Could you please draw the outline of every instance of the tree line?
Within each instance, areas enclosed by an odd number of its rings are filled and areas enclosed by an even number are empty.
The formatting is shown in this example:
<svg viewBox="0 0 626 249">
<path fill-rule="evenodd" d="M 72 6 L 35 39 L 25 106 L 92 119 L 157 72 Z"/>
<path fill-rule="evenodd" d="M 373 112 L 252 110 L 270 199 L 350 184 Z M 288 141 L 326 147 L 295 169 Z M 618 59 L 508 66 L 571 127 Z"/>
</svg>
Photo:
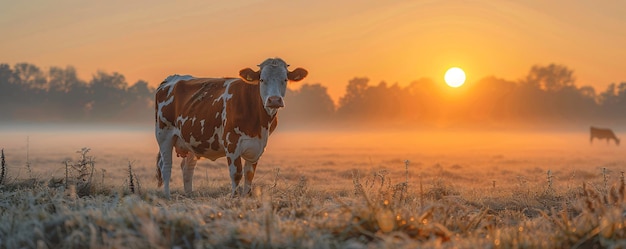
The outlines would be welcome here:
<svg viewBox="0 0 626 249">
<path fill-rule="evenodd" d="M 479 127 L 488 128 L 520 126 L 527 127 L 559 127 L 563 125 L 583 126 L 596 125 L 621 126 L 626 122 L 626 82 L 612 83 L 603 91 L 597 92 L 592 86 L 577 86 L 574 71 L 562 65 L 550 64 L 546 66 L 535 65 L 522 80 L 512 81 L 495 77 L 487 77 L 475 82 L 467 82 L 464 86 L 454 89 L 427 78 L 416 80 L 405 86 L 383 82 L 372 86 L 367 78 L 354 78 L 347 83 L 345 95 L 340 98 L 337 107 L 330 105 L 327 96 L 324 96 L 325 89 L 320 85 L 305 85 L 299 90 L 292 92 L 293 97 L 287 98 L 288 105 L 296 102 L 294 108 L 287 113 L 307 113 L 314 114 L 305 118 L 294 116 L 294 122 L 311 122 L 317 120 L 330 120 L 355 125 L 361 124 L 378 127 L 411 127 L 418 126 L 441 127 Z M 306 102 L 298 103 L 301 99 Z"/>
<path fill-rule="evenodd" d="M 0 64 L 0 115 L 3 121 L 60 122 L 120 122 L 138 122 L 154 119 L 154 110 L 152 106 L 154 90 L 146 81 L 140 80 L 130 86 L 122 74 L 99 71 L 94 74 L 89 82 L 78 78 L 75 67 L 69 66 L 64 68 L 58 67 L 53 67 L 45 71 L 35 65 L 26 63 L 19 63 L 11 67 L 7 64 Z"/>
<path fill-rule="evenodd" d="M 366 125 L 382 127 L 391 126 L 499 126 L 573 123 L 588 124 L 623 124 L 626 119 L 626 82 L 610 84 L 605 90 L 597 92 L 592 86 L 577 86 L 574 71 L 562 65 L 551 64 L 546 66 L 533 66 L 525 78 L 514 81 L 489 76 L 476 82 L 469 82 L 456 90 L 427 78 L 419 79 L 405 86 L 383 82 L 371 85 L 368 78 L 356 77 L 348 82 L 345 93 L 335 105 L 323 84 L 303 84 L 297 89 L 287 91 L 285 108 L 279 115 L 288 124 L 313 127 L 326 124 Z M 154 121 L 154 89 L 146 81 L 140 80 L 130 85 L 122 74 L 97 71 L 88 82 L 78 78 L 74 67 L 51 67 L 47 72 L 33 64 L 19 63 L 12 67 L 7 64 L 0 64 L 0 110 L 3 121 L 106 122 L 146 123 Z"/>
</svg>

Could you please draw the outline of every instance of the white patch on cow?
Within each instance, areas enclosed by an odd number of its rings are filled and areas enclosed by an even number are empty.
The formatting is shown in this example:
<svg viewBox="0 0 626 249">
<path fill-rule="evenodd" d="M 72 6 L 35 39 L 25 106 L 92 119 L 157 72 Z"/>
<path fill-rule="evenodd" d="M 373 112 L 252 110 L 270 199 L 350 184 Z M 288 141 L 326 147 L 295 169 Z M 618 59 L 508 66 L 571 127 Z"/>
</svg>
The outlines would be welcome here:
<svg viewBox="0 0 626 249">
<path fill-rule="evenodd" d="M 213 144 L 211 143 L 215 142 L 215 136 L 214 135 L 210 137 L 207 141 L 209 144 Z"/>
<path fill-rule="evenodd" d="M 220 147 L 216 150 L 212 150 L 214 149 L 210 148 L 199 155 L 214 161 L 217 159 L 225 156 L 225 149 L 222 143 L 219 143 L 221 141 L 225 141 L 222 138 L 221 134 L 223 133 L 223 128 L 219 127 L 215 127 L 213 132 L 207 141 L 209 145 L 213 144 L 216 140 L 216 136 Z M 206 137 L 208 136 L 204 136 L 202 137 Z"/>
<path fill-rule="evenodd" d="M 230 99 L 233 95 L 234 94 L 229 93 L 229 89 L 232 83 L 239 80 L 238 78 L 233 78 L 235 79 L 229 79 L 224 82 L 225 90 L 222 96 L 220 97 L 222 98 L 226 101 Z"/>
<path fill-rule="evenodd" d="M 159 87 L 160 88 L 162 88 L 169 87 L 168 92 L 168 96 L 170 95 L 174 88 L 173 86 L 179 81 L 184 80 L 190 80 L 196 78 L 190 75 L 180 75 L 174 74 L 176 75 L 171 75 L 167 77 Z"/>
<path fill-rule="evenodd" d="M 191 120 L 192 124 L 193 127 L 195 124 L 196 119 L 197 119 L 195 115 Z"/>
<path fill-rule="evenodd" d="M 224 147 L 228 147 L 231 143 L 229 138 L 231 133 L 229 132 L 228 132 L 225 137 L 223 141 L 224 141 Z M 231 153 L 234 153 L 232 152 L 228 151 Z"/>
<path fill-rule="evenodd" d="M 261 133 L 259 137 L 252 137 L 246 134 L 239 129 L 237 126 L 234 130 L 236 134 L 240 135 L 239 141 L 237 141 L 237 146 L 236 150 L 233 154 L 239 154 L 245 160 L 253 163 L 257 162 L 263 153 L 267 144 L 269 136 L 269 130 L 263 127 L 262 128 Z"/>
<path fill-rule="evenodd" d="M 170 96 L 168 99 L 162 102 L 158 103 L 158 116 L 161 122 L 162 121 L 164 123 L 169 124 L 169 121 L 164 118 L 162 110 L 163 107 L 168 105 L 172 103 L 174 99 L 174 96 Z"/>
<path fill-rule="evenodd" d="M 188 144 L 192 147 L 191 148 L 199 146 L 201 143 L 201 141 L 200 140 L 196 140 L 196 138 L 192 136 L 190 136 L 190 140 Z"/>
<path fill-rule="evenodd" d="M 212 135 L 213 136 L 217 135 L 219 140 L 222 141 L 224 141 L 223 134 L 224 133 L 223 130 L 224 130 L 223 126 L 216 126 L 218 127 L 214 127 L 214 131 Z M 224 145 L 223 142 L 222 145 Z"/>
<path fill-rule="evenodd" d="M 180 126 L 182 127 L 189 118 L 190 117 L 182 117 L 182 115 L 181 115 L 177 117 L 176 122 L 178 125 L 176 126 Z"/>
<path fill-rule="evenodd" d="M 222 100 L 223 102 L 223 108 L 221 114 L 221 118 L 222 124 L 220 128 L 223 132 L 223 127 L 224 127 L 227 120 L 227 110 L 226 112 L 227 106 L 227 101 L 231 99 L 233 95 L 232 93 L 229 93 L 230 88 L 231 84 L 232 83 L 238 80 L 239 79 L 230 79 L 225 81 L 224 85 L 225 87 L 224 92 L 220 97 L 215 100 L 216 101 Z"/>
<path fill-rule="evenodd" d="M 224 84 L 225 90 L 224 88 L 224 93 L 217 98 L 214 99 L 213 104 L 217 103 L 215 102 L 223 101 L 224 105 L 225 105 L 227 101 L 231 98 L 232 98 L 233 94 L 228 92 L 231 85 L 231 83 L 236 81 L 239 79 L 229 79 L 225 81 Z"/>
<path fill-rule="evenodd" d="M 201 128 L 201 134 L 204 134 L 204 126 L 205 120 L 203 119 L 204 120 L 200 120 Z"/>
</svg>

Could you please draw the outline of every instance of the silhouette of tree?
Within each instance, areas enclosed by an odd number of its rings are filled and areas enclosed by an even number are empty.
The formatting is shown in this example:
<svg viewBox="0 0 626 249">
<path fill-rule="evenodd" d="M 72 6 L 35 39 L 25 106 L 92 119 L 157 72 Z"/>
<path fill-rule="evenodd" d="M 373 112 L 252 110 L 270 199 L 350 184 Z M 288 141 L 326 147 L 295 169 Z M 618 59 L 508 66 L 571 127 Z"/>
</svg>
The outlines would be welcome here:
<svg viewBox="0 0 626 249">
<path fill-rule="evenodd" d="M 365 100 L 365 92 L 367 88 L 368 78 L 360 78 L 356 77 L 349 81 L 346 87 L 346 92 L 344 96 L 340 98 L 339 102 L 338 115 L 345 117 L 350 117 L 361 116 L 363 107 Z"/>
<path fill-rule="evenodd" d="M 574 72 L 566 67 L 566 66 L 554 64 L 549 65 L 544 67 L 542 66 L 536 65 L 532 67 L 523 83 L 532 85 L 546 91 L 557 91 L 565 87 L 574 86 L 575 81 Z"/>
<path fill-rule="evenodd" d="M 37 66 L 27 63 L 16 63 L 13 68 L 13 81 L 17 89 L 10 93 L 15 95 L 10 104 L 19 106 L 20 111 L 14 111 L 13 113 L 14 117 L 19 118 L 46 119 L 43 117 L 48 115 L 41 107 L 46 101 L 46 95 L 47 81 L 44 72 Z"/>
<path fill-rule="evenodd" d="M 599 95 L 599 99 L 602 105 L 607 106 L 614 105 L 618 103 L 619 103 L 619 91 L 615 83 L 611 83 L 604 92 L 603 92 Z"/>
<path fill-rule="evenodd" d="M 34 65 L 26 63 L 17 63 L 12 68 L 7 64 L 0 64 L 0 109 L 3 113 L 4 121 L 57 121 L 64 122 L 109 120 L 114 121 L 142 120 L 148 122 L 152 121 L 154 109 L 152 101 L 154 90 L 147 82 L 141 80 L 129 87 L 123 75 L 116 73 L 97 72 L 89 83 L 78 78 L 76 70 L 73 66 L 59 67 L 51 67 L 46 73 Z"/>
<path fill-rule="evenodd" d="M 152 98 L 154 93 L 154 89 L 150 87 L 149 88 L 148 82 L 147 82 L 143 80 L 139 80 L 134 84 L 130 87 L 128 89 L 128 93 L 135 99 L 139 99 Z"/>
<path fill-rule="evenodd" d="M 626 121 L 626 82 L 610 84 L 602 93 L 589 86 L 578 87 L 572 70 L 562 65 L 550 64 L 546 66 L 533 65 L 524 79 L 516 82 L 490 77 L 466 84 L 463 88 L 452 90 L 444 85 L 425 78 L 415 81 L 404 87 L 397 84 L 388 84 L 384 81 L 368 87 L 369 79 L 356 77 L 348 82 L 345 95 L 341 97 L 336 108 L 327 92 L 327 88 L 320 84 L 303 84 L 298 90 L 287 90 L 286 108 L 281 112 L 281 117 L 294 124 L 308 124 L 318 122 L 347 121 L 372 124 L 378 127 L 382 124 L 404 125 L 439 124 L 439 120 L 465 125 L 502 124 L 540 124 L 560 122 L 567 123 L 585 123 Z M 0 64 L 0 110 L 3 114 L 3 121 L 57 121 L 64 122 L 85 121 L 152 122 L 154 113 L 153 101 L 155 89 L 141 79 L 130 86 L 122 74 L 97 71 L 88 83 L 78 78 L 75 67 L 52 67 L 45 72 L 35 65 L 27 63 L 17 63 L 12 67 L 7 64 Z"/>
<path fill-rule="evenodd" d="M 532 67 L 525 79 L 520 82 L 520 86 L 515 92 L 513 101 L 517 103 L 515 109 L 523 119 L 533 122 L 570 121 L 575 120 L 579 120 L 591 117 L 596 109 L 594 92 L 587 87 L 580 89 L 576 87 L 575 82 L 574 72 L 565 66 L 555 64 L 551 64 L 547 66 L 540 66 L 536 65 Z"/>
<path fill-rule="evenodd" d="M 55 111 L 60 120 L 71 121 L 76 121 L 83 120 L 85 115 L 84 108 L 91 100 L 86 82 L 78 78 L 75 68 L 71 66 L 67 66 L 65 69 L 58 67 L 50 67 L 48 75 L 48 103 L 46 104 L 47 108 Z"/>
<path fill-rule="evenodd" d="M 14 70 L 16 78 L 17 83 L 21 84 L 28 88 L 37 89 L 42 89 L 46 88 L 46 79 L 44 73 L 40 69 L 40 68 L 34 65 L 26 63 L 19 63 L 14 66 Z"/>
<path fill-rule="evenodd" d="M 90 92 L 92 102 L 86 105 L 91 109 L 91 115 L 96 117 L 109 118 L 115 115 L 116 112 L 124 108 L 129 102 L 129 100 L 126 95 L 126 89 L 128 85 L 124 76 L 116 72 L 109 74 L 99 70 L 93 77 L 89 84 L 89 94 Z"/>
<path fill-rule="evenodd" d="M 586 98 L 595 99 L 596 97 L 596 92 L 594 88 L 590 86 L 582 86 L 579 90 L 582 96 L 583 96 Z"/>
<path fill-rule="evenodd" d="M 426 123 L 434 120 L 440 117 L 442 109 L 441 103 L 443 99 L 443 93 L 441 88 L 432 80 L 427 78 L 423 78 L 412 82 L 403 90 L 408 94 L 403 104 L 407 107 L 407 121 L 414 123 Z"/>
<path fill-rule="evenodd" d="M 68 66 L 64 69 L 59 67 L 54 67 L 54 66 L 49 69 L 48 77 L 49 77 L 48 83 L 48 87 L 49 91 L 61 93 L 66 93 L 70 92 L 73 88 L 78 86 L 76 85 L 86 85 L 86 83 L 78 78 L 76 70 L 73 66 Z"/>
<path fill-rule="evenodd" d="M 353 78 L 346 87 L 346 94 L 340 100 L 340 105 L 337 111 L 338 115 L 345 120 L 350 120 L 358 122 L 365 121 L 375 125 L 388 124 L 398 125 L 416 121 L 417 117 L 423 114 L 429 106 L 415 101 L 418 97 L 412 94 L 424 94 L 424 96 L 431 94 L 436 95 L 432 92 L 428 93 L 417 90 L 421 87 L 433 87 L 431 86 L 413 84 L 408 88 L 402 88 L 397 83 L 390 86 L 384 81 L 375 86 L 367 86 L 368 78 Z M 430 81 L 425 81 L 427 85 Z M 421 110 L 420 107 L 426 107 Z"/>
<path fill-rule="evenodd" d="M 611 83 L 604 92 L 600 93 L 598 97 L 600 103 L 602 107 L 602 113 L 605 119 L 611 119 L 626 120 L 626 82 L 623 82 L 618 85 Z"/>
<path fill-rule="evenodd" d="M 21 85 L 17 84 L 15 78 L 15 73 L 8 64 L 0 64 L 0 111 L 2 111 L 4 119 L 13 119 L 13 109 L 20 105 L 17 102 L 21 96 L 22 98 L 23 93 Z"/>
<path fill-rule="evenodd" d="M 511 111 L 520 107 L 513 101 L 518 87 L 515 82 L 509 81 L 491 76 L 489 76 L 467 86 L 470 93 L 467 97 L 467 101 L 463 105 L 467 118 L 475 122 L 487 123 L 497 121 L 510 121 L 516 119 L 518 114 Z"/>
<path fill-rule="evenodd" d="M 556 102 L 555 103 L 555 107 L 556 111 L 562 119 L 570 122 L 573 121 L 577 121 L 590 120 L 595 115 L 597 110 L 597 104 L 595 100 L 595 96 L 590 96 L 591 92 L 587 87 L 586 90 L 582 90 L 574 86 L 567 86 L 560 89 L 555 95 Z"/>
<path fill-rule="evenodd" d="M 10 103 L 9 101 L 12 97 L 19 93 L 20 87 L 16 83 L 15 76 L 14 72 L 8 64 L 0 64 L 0 99 L 1 103 L 6 104 Z"/>
<path fill-rule="evenodd" d="M 407 114 L 406 103 L 409 98 L 408 94 L 404 94 L 404 90 L 396 84 L 390 86 L 384 81 L 375 86 L 366 87 L 364 94 L 364 100 L 361 104 L 361 116 L 370 121 L 378 121 L 382 123 L 396 123 L 402 119 Z"/>
<path fill-rule="evenodd" d="M 304 84 L 299 88 L 301 89 L 293 90 L 288 89 L 286 96 L 286 102 L 285 109 L 280 114 L 280 118 L 286 120 L 291 124 L 297 124 L 299 125 L 324 122 L 329 122 L 334 118 L 335 106 L 327 91 L 327 88 L 319 84 Z"/>
<path fill-rule="evenodd" d="M 4 64 L 0 64 L 0 86 L 4 86 L 10 83 L 13 83 L 14 79 L 14 75 L 13 71 L 10 66 L 11 65 L 6 64 L 2 63 Z"/>
<path fill-rule="evenodd" d="M 124 108 L 124 109 L 117 113 L 116 117 L 117 121 L 125 121 L 152 122 L 154 119 L 154 99 L 155 89 L 149 86 L 147 82 L 143 80 L 139 80 L 127 89 L 128 102 Z"/>
</svg>

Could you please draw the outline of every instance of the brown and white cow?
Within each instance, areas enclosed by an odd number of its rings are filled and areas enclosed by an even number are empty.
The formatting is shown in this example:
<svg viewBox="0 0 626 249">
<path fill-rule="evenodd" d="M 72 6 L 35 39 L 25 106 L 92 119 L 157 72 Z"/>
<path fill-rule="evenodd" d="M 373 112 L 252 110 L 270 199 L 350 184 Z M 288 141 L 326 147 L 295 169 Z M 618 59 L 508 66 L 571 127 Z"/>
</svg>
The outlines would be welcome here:
<svg viewBox="0 0 626 249">
<path fill-rule="evenodd" d="M 611 138 L 612 138 L 618 147 L 620 143 L 620 138 L 619 140 L 611 129 L 598 128 L 594 127 L 590 127 L 590 142 L 591 144 L 594 138 L 602 139 L 606 139 L 608 144 Z"/>
<path fill-rule="evenodd" d="M 284 105 L 284 98 L 288 81 L 300 81 L 309 74 L 305 69 L 299 68 L 288 72 L 288 65 L 280 58 L 270 58 L 261 63 L 259 71 L 247 68 L 240 71 L 241 78 L 195 78 L 191 76 L 172 75 L 166 78 L 157 89 L 155 99 L 156 118 L 155 133 L 159 148 L 157 159 L 157 179 L 160 186 L 164 184 L 164 194 L 169 197 L 170 193 L 169 186 L 171 175 L 173 147 L 178 157 L 182 157 L 181 168 L 183 173 L 184 189 L 187 193 L 191 192 L 194 168 L 198 159 L 202 157 L 213 160 L 226 156 L 232 184 L 232 195 L 249 193 L 257 164 L 266 147 L 269 136 L 277 126 L 277 110 Z M 242 176 L 245 176 L 244 189 L 240 191 L 239 186 Z M 242 168 L 242 158 L 245 162 Z"/>
</svg>

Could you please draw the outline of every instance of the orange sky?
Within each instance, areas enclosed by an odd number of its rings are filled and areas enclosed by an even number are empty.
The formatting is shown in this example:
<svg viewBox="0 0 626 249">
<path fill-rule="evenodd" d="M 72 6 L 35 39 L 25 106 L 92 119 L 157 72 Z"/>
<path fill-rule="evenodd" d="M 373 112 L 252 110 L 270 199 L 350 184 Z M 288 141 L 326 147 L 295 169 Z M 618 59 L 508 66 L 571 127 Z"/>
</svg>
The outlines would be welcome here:
<svg viewBox="0 0 626 249">
<path fill-rule="evenodd" d="M 191 74 L 197 76 L 235 76 L 243 67 L 253 67 L 268 57 L 281 57 L 294 67 L 306 67 L 310 73 L 304 83 L 323 83 L 335 100 L 343 93 L 348 80 L 356 76 L 370 78 L 371 85 L 383 81 L 405 85 L 424 76 L 443 82 L 443 74 L 448 67 L 457 66 L 466 70 L 468 84 L 490 74 L 513 81 L 522 78 L 534 64 L 560 63 L 576 71 L 578 85 L 593 85 L 601 92 L 609 83 L 626 81 L 626 14 L 626 1 L 618 0 L 596 1 L 495 1 L 487 0 L 465 1 L 247 1 L 219 1 L 121 0 L 99 1 L 63 0 L 56 1 L 32 0 L 26 1 L 10 0 L 0 2 L 0 63 L 28 62 L 42 67 L 74 65 L 83 79 L 90 80 L 93 73 L 99 70 L 124 73 L 130 85 L 141 78 L 155 85 L 171 74 Z"/>
</svg>

